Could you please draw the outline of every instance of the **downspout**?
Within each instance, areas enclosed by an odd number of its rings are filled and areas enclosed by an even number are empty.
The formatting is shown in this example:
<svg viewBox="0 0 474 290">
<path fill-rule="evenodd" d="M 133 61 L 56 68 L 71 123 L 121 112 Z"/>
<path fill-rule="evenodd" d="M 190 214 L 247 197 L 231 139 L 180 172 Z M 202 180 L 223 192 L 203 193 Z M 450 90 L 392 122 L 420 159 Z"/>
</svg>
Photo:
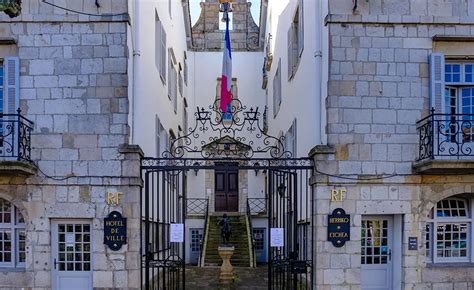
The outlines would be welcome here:
<svg viewBox="0 0 474 290">
<path fill-rule="evenodd" d="M 323 63 L 322 59 L 323 55 L 322 46 L 323 35 L 322 18 L 322 12 L 323 4 L 324 0 L 319 0 L 315 6 L 316 10 L 315 12 L 316 18 L 316 27 L 315 31 L 316 33 L 315 38 L 316 42 L 314 55 L 315 59 L 316 73 L 315 72 L 316 82 L 316 99 L 319 104 L 318 114 L 316 114 L 316 118 L 315 122 L 320 125 L 316 127 L 316 133 L 317 143 L 323 144 L 323 124 L 325 124 L 323 109 L 324 102 L 323 93 L 322 79 L 323 73 Z"/>
<path fill-rule="evenodd" d="M 131 112 L 131 144 L 135 144 L 135 119 L 136 103 L 136 99 L 138 95 L 138 89 L 137 80 L 139 80 L 140 66 L 140 61 L 139 57 L 141 56 L 140 43 L 140 1 L 133 1 L 135 6 L 134 9 L 134 16 L 132 33 L 133 51 L 133 95 L 131 99 L 131 106 L 130 104 Z"/>
</svg>

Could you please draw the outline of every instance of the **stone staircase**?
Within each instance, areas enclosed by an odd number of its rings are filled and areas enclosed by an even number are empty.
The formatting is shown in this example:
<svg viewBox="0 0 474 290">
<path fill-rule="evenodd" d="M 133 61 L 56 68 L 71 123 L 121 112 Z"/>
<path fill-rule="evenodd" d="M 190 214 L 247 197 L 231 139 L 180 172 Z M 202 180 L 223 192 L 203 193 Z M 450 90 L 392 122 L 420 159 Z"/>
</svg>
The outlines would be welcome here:
<svg viewBox="0 0 474 290">
<path fill-rule="evenodd" d="M 239 267 L 250 267 L 251 263 L 250 259 L 248 234 L 245 216 L 229 216 L 232 233 L 230 243 L 235 247 L 235 251 L 231 259 L 231 265 Z M 208 236 L 204 262 L 205 262 L 205 266 L 219 266 L 223 263 L 218 253 L 218 248 L 222 243 L 222 239 L 220 235 L 220 228 L 217 223 L 221 216 L 209 216 L 209 232 Z"/>
</svg>

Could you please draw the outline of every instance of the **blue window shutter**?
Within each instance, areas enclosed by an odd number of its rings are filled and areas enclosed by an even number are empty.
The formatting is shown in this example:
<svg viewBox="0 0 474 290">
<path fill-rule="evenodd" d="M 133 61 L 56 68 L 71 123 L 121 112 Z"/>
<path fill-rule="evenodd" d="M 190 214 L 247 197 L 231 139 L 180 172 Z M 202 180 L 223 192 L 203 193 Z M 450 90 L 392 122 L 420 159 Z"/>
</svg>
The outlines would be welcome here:
<svg viewBox="0 0 474 290">
<path fill-rule="evenodd" d="M 431 108 L 434 108 L 436 113 L 445 113 L 443 102 L 445 91 L 445 58 L 443 53 L 432 53 L 430 56 L 430 104 Z"/>
<path fill-rule="evenodd" d="M 3 106 L 5 114 L 16 114 L 16 112 L 19 107 L 19 57 L 6 57 L 4 60 L 4 95 Z"/>
</svg>

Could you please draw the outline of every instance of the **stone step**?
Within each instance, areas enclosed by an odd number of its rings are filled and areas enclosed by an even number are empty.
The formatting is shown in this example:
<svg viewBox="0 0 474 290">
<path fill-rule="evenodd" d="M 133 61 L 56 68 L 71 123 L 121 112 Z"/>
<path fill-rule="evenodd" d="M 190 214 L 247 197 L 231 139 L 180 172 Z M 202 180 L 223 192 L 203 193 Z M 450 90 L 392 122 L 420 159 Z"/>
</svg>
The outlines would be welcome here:
<svg viewBox="0 0 474 290">
<path fill-rule="evenodd" d="M 248 246 L 248 236 L 245 216 L 230 216 L 229 220 L 231 228 L 232 234 L 229 242 L 235 247 L 235 252 L 231 259 L 231 263 L 236 266 L 248 267 L 250 263 L 250 258 Z M 209 228 L 205 261 L 205 265 L 215 265 L 219 266 L 223 263 L 218 253 L 218 248 L 222 243 L 221 230 L 218 224 L 218 220 L 222 218 L 222 216 L 210 216 Z"/>
</svg>

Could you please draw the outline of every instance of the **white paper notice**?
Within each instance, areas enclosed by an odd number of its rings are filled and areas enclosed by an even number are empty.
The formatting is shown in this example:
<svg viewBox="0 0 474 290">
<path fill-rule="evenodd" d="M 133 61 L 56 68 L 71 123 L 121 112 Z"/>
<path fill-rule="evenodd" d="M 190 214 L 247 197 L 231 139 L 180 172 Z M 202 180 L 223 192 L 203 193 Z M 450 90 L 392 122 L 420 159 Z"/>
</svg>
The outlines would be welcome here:
<svg viewBox="0 0 474 290">
<path fill-rule="evenodd" d="M 176 242 L 180 243 L 184 242 L 184 224 L 170 224 L 170 242 Z"/>
<path fill-rule="evenodd" d="M 273 247 L 283 247 L 284 245 L 284 228 L 271 228 L 270 235 L 271 240 L 270 242 L 270 246 Z"/>
</svg>

